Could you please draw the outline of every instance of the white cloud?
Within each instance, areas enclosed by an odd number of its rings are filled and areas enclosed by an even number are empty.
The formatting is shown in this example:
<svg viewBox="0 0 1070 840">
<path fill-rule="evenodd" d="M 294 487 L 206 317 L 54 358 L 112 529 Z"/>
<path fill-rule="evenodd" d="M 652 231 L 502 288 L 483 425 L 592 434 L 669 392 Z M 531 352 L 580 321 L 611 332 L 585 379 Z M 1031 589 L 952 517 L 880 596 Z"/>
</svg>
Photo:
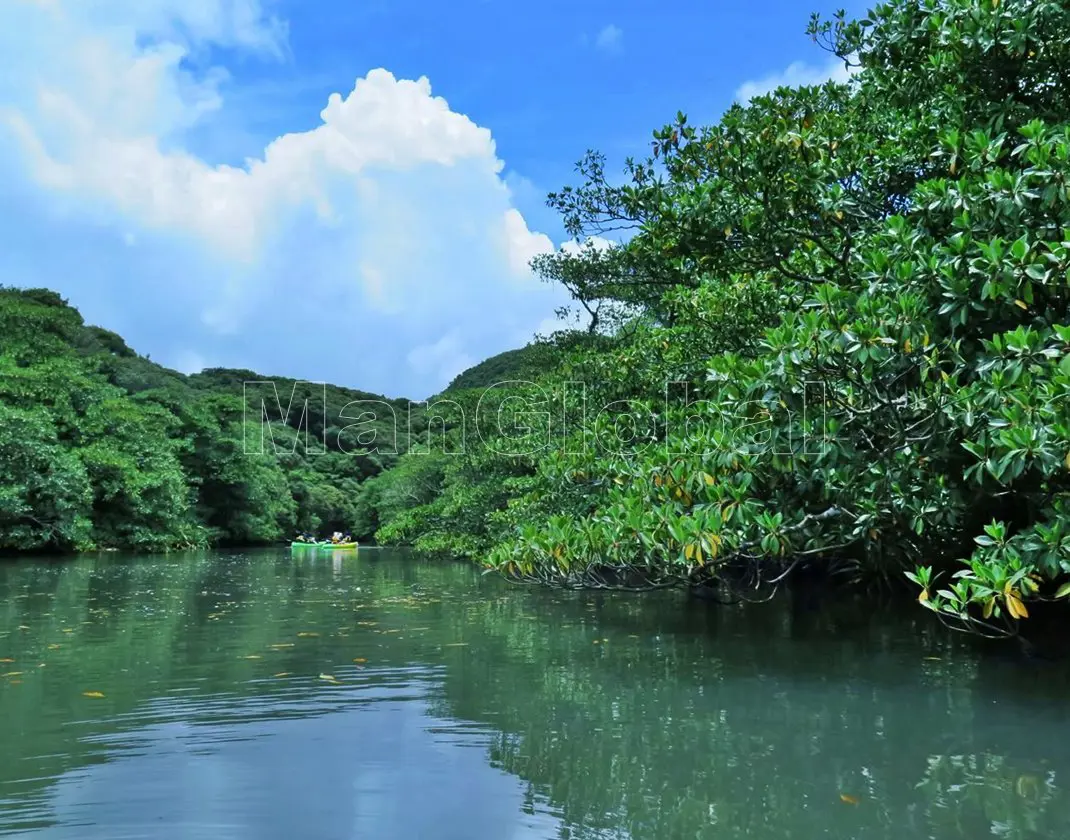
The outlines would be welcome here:
<svg viewBox="0 0 1070 840">
<path fill-rule="evenodd" d="M 618 51 L 622 48 L 623 34 L 622 30 L 617 26 L 613 24 L 607 24 L 597 35 L 595 41 L 595 46 L 599 49 L 606 52 L 614 52 Z"/>
<path fill-rule="evenodd" d="M 189 374 L 197 373 L 208 367 L 205 358 L 195 351 L 187 350 L 177 352 L 174 358 L 174 368 L 182 373 Z"/>
<path fill-rule="evenodd" d="M 447 383 L 466 369 L 476 364 L 478 360 L 468 355 L 463 349 L 463 341 L 457 332 L 451 331 L 436 342 L 415 347 L 408 355 L 408 361 L 418 371 L 430 374 L 443 383 Z"/>
<path fill-rule="evenodd" d="M 830 80 L 844 82 L 850 78 L 852 71 L 845 67 L 844 62 L 836 57 L 832 57 L 824 65 L 816 66 L 800 61 L 790 64 L 784 71 L 771 74 L 761 79 L 747 81 L 738 88 L 735 94 L 735 99 L 744 104 L 754 98 L 773 91 L 782 86 L 794 87 L 818 85 Z"/>
<path fill-rule="evenodd" d="M 334 380 L 393 393 L 425 394 L 445 384 L 461 365 L 515 345 L 518 336 L 529 337 L 562 300 L 563 293 L 531 277 L 530 258 L 554 247 L 547 236 L 531 231 L 514 205 L 491 134 L 433 94 L 429 80 L 400 80 L 383 68 L 370 71 L 345 94 L 331 94 L 315 128 L 280 135 L 241 167 L 217 163 L 189 151 L 186 132 L 226 108 L 227 69 L 205 63 L 214 46 L 279 57 L 286 53 L 286 26 L 268 15 L 259 0 L 23 0 L 0 10 L 0 49 L 8 68 L 0 93 L 0 176 L 16 183 L 23 206 L 0 210 L 0 222 L 25 233 L 10 242 L 28 250 L 12 258 L 30 268 L 14 282 L 56 286 L 92 318 L 96 301 L 107 288 L 113 329 L 128 323 L 133 346 L 189 369 L 190 356 L 166 358 L 167 346 L 198 346 L 197 364 L 257 366 L 263 372 Z M 45 242 L 62 228 L 84 271 L 72 273 L 61 255 L 18 243 Z M 115 316 L 116 299 L 128 306 L 128 318 Z"/>
</svg>

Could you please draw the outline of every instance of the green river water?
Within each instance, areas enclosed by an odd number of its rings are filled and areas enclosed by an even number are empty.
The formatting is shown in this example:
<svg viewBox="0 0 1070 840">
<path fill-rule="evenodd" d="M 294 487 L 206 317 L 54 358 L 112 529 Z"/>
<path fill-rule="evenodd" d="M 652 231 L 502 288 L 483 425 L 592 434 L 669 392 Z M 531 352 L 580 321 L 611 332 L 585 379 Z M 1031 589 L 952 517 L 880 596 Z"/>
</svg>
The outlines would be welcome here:
<svg viewBox="0 0 1070 840">
<path fill-rule="evenodd" d="M 1025 665 L 1009 657 L 983 656 L 937 629 L 920 609 L 898 616 L 791 595 L 761 606 L 718 608 L 683 596 L 564 593 L 514 588 L 465 564 L 421 564 L 385 550 L 292 555 L 289 550 L 145 557 L 90 556 L 64 561 L 21 560 L 0 562 L 0 834 L 45 840 L 151 838 L 183 840 L 534 840 L 731 838 L 881 840 L 1069 837 L 1070 833 L 1070 680 L 1064 665 Z"/>
</svg>

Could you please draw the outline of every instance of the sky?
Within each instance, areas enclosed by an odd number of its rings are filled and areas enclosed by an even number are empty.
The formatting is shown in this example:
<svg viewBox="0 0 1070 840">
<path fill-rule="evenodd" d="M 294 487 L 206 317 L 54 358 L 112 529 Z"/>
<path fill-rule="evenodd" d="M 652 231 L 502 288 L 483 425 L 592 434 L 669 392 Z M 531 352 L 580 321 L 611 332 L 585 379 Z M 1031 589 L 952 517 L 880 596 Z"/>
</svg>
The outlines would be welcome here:
<svg viewBox="0 0 1070 840">
<path fill-rule="evenodd" d="M 546 193 L 577 182 L 574 165 L 588 148 L 605 152 L 612 174 L 621 172 L 625 157 L 645 155 L 653 131 L 683 110 L 692 123 L 713 123 L 730 104 L 782 84 L 814 83 L 843 75 L 843 67 L 804 35 L 810 11 L 863 13 L 865 4 L 811 0 L 568 0 L 516 3 L 482 0 L 0 0 L 0 231 L 0 285 L 54 288 L 80 309 L 87 321 L 118 332 L 139 352 L 184 372 L 224 366 L 420 399 L 438 391 L 463 369 L 552 329 L 566 294 L 531 274 L 530 258 L 566 244 L 560 220 L 545 205 Z"/>
</svg>

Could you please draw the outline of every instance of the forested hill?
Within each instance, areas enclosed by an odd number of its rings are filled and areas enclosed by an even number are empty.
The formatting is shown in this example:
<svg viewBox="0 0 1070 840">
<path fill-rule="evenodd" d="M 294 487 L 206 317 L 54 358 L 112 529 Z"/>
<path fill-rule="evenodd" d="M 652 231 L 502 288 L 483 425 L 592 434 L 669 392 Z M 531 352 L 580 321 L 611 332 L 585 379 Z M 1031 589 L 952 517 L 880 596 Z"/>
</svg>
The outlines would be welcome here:
<svg viewBox="0 0 1070 840">
<path fill-rule="evenodd" d="M 489 388 L 519 381 L 533 381 L 542 377 L 556 362 L 556 355 L 549 344 L 535 344 L 503 352 L 489 358 L 464 371 L 453 379 L 445 392 L 451 392 L 481 388 Z"/>
<path fill-rule="evenodd" d="M 363 481 L 390 466 L 407 446 L 407 422 L 416 435 L 423 430 L 423 410 L 409 402 L 336 386 L 295 385 L 294 381 L 243 370 L 210 369 L 188 377 L 141 357 L 113 332 L 85 324 L 79 313 L 53 291 L 0 289 L 0 550 L 76 550 L 108 547 L 153 550 L 220 543 L 253 544 L 286 540 L 297 530 L 322 532 L 340 529 L 368 538 L 378 523 L 362 492 Z M 268 428 L 258 422 L 266 408 L 273 422 Z M 263 446 L 265 457 L 249 456 Z"/>
</svg>

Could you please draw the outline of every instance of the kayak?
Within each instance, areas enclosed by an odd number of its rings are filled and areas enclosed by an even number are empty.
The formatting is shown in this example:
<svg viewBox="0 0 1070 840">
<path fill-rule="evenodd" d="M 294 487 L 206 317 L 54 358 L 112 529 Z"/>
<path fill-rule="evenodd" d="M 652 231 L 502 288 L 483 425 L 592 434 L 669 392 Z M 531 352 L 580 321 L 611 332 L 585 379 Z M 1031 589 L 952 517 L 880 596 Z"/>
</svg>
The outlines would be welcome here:
<svg viewBox="0 0 1070 840">
<path fill-rule="evenodd" d="M 353 549 L 357 548 L 359 544 L 356 542 L 349 542 L 347 543 L 323 543 L 319 544 L 319 547 L 329 549 Z"/>
<path fill-rule="evenodd" d="M 313 548 L 318 547 L 319 543 L 305 542 L 295 541 L 291 543 L 291 548 Z"/>
</svg>

